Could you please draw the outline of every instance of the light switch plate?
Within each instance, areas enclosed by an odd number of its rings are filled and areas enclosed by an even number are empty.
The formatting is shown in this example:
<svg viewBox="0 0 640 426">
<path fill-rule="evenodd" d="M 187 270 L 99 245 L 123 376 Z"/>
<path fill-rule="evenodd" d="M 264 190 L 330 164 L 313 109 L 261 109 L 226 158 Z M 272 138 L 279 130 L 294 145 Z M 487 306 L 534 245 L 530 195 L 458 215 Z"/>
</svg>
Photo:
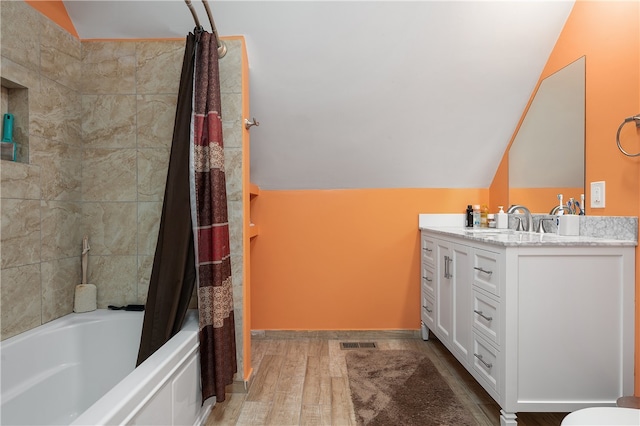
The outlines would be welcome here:
<svg viewBox="0 0 640 426">
<path fill-rule="evenodd" d="M 590 204 L 591 208 L 605 208 L 605 181 L 599 181 L 597 182 L 591 182 L 591 202 Z"/>
</svg>

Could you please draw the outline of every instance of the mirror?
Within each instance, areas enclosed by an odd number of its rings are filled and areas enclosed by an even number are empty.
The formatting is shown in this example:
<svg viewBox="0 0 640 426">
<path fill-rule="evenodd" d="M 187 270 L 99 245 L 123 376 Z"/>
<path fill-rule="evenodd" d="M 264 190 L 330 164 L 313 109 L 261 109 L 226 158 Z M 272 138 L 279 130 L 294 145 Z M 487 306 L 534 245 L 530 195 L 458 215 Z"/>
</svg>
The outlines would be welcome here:
<svg viewBox="0 0 640 426">
<path fill-rule="evenodd" d="M 563 193 L 565 203 L 572 197 L 579 201 L 585 187 L 585 57 L 583 56 L 542 81 L 521 125 L 509 151 L 509 204 L 523 204 L 533 212 L 547 214 L 557 203 L 557 194 Z"/>
</svg>

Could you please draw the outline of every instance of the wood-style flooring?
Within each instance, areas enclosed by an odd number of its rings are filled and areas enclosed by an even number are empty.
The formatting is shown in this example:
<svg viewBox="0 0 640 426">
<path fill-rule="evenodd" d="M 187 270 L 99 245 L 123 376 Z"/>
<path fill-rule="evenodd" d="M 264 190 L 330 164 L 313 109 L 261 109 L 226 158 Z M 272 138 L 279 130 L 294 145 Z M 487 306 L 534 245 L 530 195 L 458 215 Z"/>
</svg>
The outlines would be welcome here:
<svg viewBox="0 0 640 426">
<path fill-rule="evenodd" d="M 379 350 L 400 349 L 420 351 L 427 354 L 454 392 L 481 426 L 490 425 L 499 425 L 499 407 L 493 400 L 437 339 L 432 337 L 426 342 L 414 335 L 392 335 L 377 333 L 356 333 L 270 332 L 265 336 L 252 338 L 252 363 L 254 367 L 254 377 L 247 393 L 227 393 L 225 402 L 215 405 L 205 425 L 272 425 L 276 426 L 295 425 L 356 425 L 355 418 L 349 392 L 345 355 L 348 351 L 340 348 L 340 342 L 376 341 Z M 518 424 L 522 426 L 559 426 L 566 413 L 518 413 Z"/>
</svg>

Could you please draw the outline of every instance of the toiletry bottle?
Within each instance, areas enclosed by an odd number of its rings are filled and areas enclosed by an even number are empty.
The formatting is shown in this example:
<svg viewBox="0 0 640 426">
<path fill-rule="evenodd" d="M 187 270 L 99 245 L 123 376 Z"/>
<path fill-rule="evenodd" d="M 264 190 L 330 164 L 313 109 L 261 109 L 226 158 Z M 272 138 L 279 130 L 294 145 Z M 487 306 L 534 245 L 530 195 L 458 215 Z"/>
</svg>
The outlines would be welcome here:
<svg viewBox="0 0 640 426">
<path fill-rule="evenodd" d="M 481 227 L 484 228 L 488 228 L 488 212 L 489 210 L 486 204 L 483 204 L 481 208 Z"/>
<path fill-rule="evenodd" d="M 465 226 L 469 228 L 472 227 L 473 227 L 473 209 L 472 205 L 468 205 L 466 211 L 466 213 Z"/>
<path fill-rule="evenodd" d="M 480 228 L 481 214 L 480 209 L 480 205 L 473 205 L 473 228 Z"/>
<path fill-rule="evenodd" d="M 488 227 L 491 228 L 496 228 L 496 225 L 495 216 L 493 213 L 489 213 L 487 216 L 488 222 Z"/>
<path fill-rule="evenodd" d="M 501 229 L 507 229 L 508 227 L 508 214 L 504 212 L 503 207 L 504 206 L 499 206 L 499 211 L 496 215 L 496 228 Z"/>
</svg>

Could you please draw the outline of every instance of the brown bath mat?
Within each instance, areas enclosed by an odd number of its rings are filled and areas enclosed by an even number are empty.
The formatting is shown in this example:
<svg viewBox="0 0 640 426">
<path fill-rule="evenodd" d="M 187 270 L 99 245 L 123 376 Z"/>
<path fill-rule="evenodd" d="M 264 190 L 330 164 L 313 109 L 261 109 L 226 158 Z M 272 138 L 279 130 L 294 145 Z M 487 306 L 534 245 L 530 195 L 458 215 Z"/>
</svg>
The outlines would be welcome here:
<svg viewBox="0 0 640 426">
<path fill-rule="evenodd" d="M 356 418 L 359 425 L 376 426 L 401 425 L 405 426 L 412 425 L 428 426 L 433 425 L 474 425 L 478 424 L 461 403 L 427 356 L 418 352 L 401 350 L 383 350 L 379 351 L 353 351 L 346 354 L 348 377 Z"/>
</svg>

